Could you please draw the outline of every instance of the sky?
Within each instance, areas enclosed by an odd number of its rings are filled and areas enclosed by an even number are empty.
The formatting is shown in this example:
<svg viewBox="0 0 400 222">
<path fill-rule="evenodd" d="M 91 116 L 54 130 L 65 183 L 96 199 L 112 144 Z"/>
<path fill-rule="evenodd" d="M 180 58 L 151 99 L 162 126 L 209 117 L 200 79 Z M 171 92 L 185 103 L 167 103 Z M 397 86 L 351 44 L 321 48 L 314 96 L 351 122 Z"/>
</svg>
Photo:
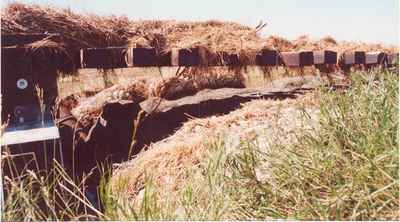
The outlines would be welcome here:
<svg viewBox="0 0 400 222">
<path fill-rule="evenodd" d="M 237 22 L 254 27 L 261 21 L 269 23 L 262 33 L 263 36 L 278 35 L 290 39 L 294 39 L 305 34 L 315 39 L 330 35 L 338 40 L 358 41 L 399 45 L 399 0 L 244 0 L 240 1 L 236 0 L 51 0 L 19 0 L 18 2 L 57 6 L 70 9 L 76 12 L 104 15 L 125 15 L 134 20 L 145 19 L 171 19 L 187 21 L 201 21 L 213 19 Z M 15 2 L 15 0 L 2 0 L 2 7 L 10 2 Z"/>
</svg>

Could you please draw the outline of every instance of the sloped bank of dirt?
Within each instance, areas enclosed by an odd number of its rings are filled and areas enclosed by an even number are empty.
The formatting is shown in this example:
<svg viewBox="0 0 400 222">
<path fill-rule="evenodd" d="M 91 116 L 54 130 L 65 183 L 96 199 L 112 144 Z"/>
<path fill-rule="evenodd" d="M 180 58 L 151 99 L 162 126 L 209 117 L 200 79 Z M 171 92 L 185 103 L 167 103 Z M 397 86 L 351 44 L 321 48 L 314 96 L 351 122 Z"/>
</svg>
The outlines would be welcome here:
<svg viewBox="0 0 400 222">
<path fill-rule="evenodd" d="M 234 152 L 242 140 L 250 138 L 258 138 L 258 135 L 267 135 L 268 140 L 258 141 L 262 149 L 268 150 L 269 146 L 276 141 L 291 143 L 296 138 L 288 136 L 290 132 L 294 131 L 301 126 L 302 113 L 306 112 L 312 117 L 311 119 L 317 121 L 318 117 L 318 100 L 312 92 L 294 99 L 274 100 L 254 100 L 243 104 L 241 108 L 226 115 L 203 118 L 194 118 L 187 122 L 171 136 L 163 140 L 150 145 L 147 151 L 139 153 L 136 158 L 120 165 L 114 172 L 111 182 L 112 187 L 119 187 L 116 191 L 119 195 L 126 197 L 135 204 L 139 203 L 142 197 L 146 175 L 152 175 L 160 200 L 165 195 L 176 196 L 186 182 L 189 172 L 201 171 L 199 164 L 210 148 L 209 143 L 222 137 L 228 152 Z M 125 182 L 121 188 L 121 181 Z"/>
<path fill-rule="evenodd" d="M 184 170 L 193 165 L 201 158 L 202 153 L 194 154 L 207 150 L 206 143 L 208 139 L 213 138 L 224 132 L 231 132 L 232 138 L 236 138 L 234 132 L 238 132 L 245 127 L 254 127 L 266 124 L 271 121 L 270 116 L 275 116 L 279 107 L 291 107 L 291 105 L 307 99 L 312 90 L 326 83 L 324 79 L 314 76 L 283 78 L 272 82 L 261 88 L 246 88 L 238 89 L 228 88 L 203 90 L 195 95 L 186 97 L 176 100 L 167 100 L 155 97 L 150 98 L 140 103 L 136 101 L 123 101 L 105 104 L 100 111 L 100 117 L 94 119 L 94 124 L 88 129 L 83 129 L 76 133 L 86 136 L 77 137 L 74 153 L 75 157 L 75 165 L 80 173 L 89 173 L 99 163 L 110 161 L 116 163 L 130 159 L 135 159 L 122 165 L 134 165 L 124 168 L 128 172 L 133 172 L 138 178 L 129 179 L 131 184 L 137 184 L 137 188 L 128 188 L 134 193 L 139 191 L 143 185 L 143 174 L 145 169 L 154 169 L 155 174 L 164 175 L 164 170 L 169 171 L 169 166 Z M 201 118 L 206 118 L 207 123 L 199 123 L 206 131 L 190 133 L 187 126 L 196 125 Z M 86 183 L 95 191 L 100 179 L 100 174 L 93 174 Z M 133 127 L 141 114 L 145 114 L 133 135 Z M 237 121 L 245 123 L 245 125 L 232 128 Z M 116 175 L 125 170 L 117 169 Z M 288 109 L 288 116 L 292 112 L 298 112 Z M 171 144 L 176 144 L 176 147 L 169 148 Z M 180 160 L 187 164 L 182 167 Z M 159 166 L 152 166 L 153 162 Z M 244 102 L 248 105 L 241 106 Z M 249 101 L 259 101 L 253 103 Z"/>
</svg>

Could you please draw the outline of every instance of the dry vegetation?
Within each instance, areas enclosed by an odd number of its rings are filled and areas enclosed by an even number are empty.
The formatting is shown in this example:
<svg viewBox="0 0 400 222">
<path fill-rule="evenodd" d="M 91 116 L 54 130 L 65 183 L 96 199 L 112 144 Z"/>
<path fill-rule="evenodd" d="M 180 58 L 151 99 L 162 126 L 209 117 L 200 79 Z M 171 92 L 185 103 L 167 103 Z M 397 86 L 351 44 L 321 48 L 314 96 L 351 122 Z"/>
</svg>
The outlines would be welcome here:
<svg viewBox="0 0 400 222">
<path fill-rule="evenodd" d="M 92 15 L 82 15 L 76 14 L 69 10 L 53 8 L 54 7 L 43 7 L 35 5 L 28 5 L 17 3 L 7 5 L 3 12 L 1 22 L 2 25 L 1 30 L 2 34 L 27 33 L 40 33 L 59 34 L 63 37 L 63 42 L 70 48 L 102 47 L 123 45 L 129 36 L 129 30 L 124 29 L 129 27 L 130 21 L 126 18 L 103 17 Z"/>
<path fill-rule="evenodd" d="M 292 41 L 289 41 L 282 38 L 273 36 L 268 38 L 272 45 L 277 45 L 281 51 L 286 51 L 313 50 L 331 50 L 341 53 L 351 51 L 357 51 L 355 50 L 370 52 L 381 51 L 389 53 L 393 53 L 398 52 L 398 48 L 394 46 L 388 46 L 380 44 L 365 43 L 361 42 L 337 41 L 332 36 L 327 36 L 319 40 L 312 40 L 308 35 L 303 35 Z"/>
<path fill-rule="evenodd" d="M 351 42 L 338 42 L 329 36 L 317 41 L 311 39 L 306 36 L 302 36 L 295 40 L 291 41 L 275 36 L 264 38 L 259 33 L 267 25 L 262 22 L 254 28 L 231 22 L 224 22 L 211 20 L 203 22 L 154 21 L 132 21 L 126 17 L 86 15 L 77 14 L 69 10 L 14 3 L 4 8 L 1 21 L 1 33 L 5 34 L 26 33 L 57 33 L 61 35 L 63 44 L 67 46 L 68 50 L 91 47 L 128 46 L 154 47 L 161 51 L 173 48 L 186 48 L 202 46 L 213 52 L 221 51 L 238 52 L 247 51 L 247 53 L 264 48 L 273 48 L 283 51 L 330 48 L 338 51 L 353 50 L 361 50 L 374 51 L 378 50 L 389 51 L 396 51 L 396 48 L 375 44 L 370 44 Z"/>
<path fill-rule="evenodd" d="M 213 51 L 222 51 L 220 50 L 232 51 L 250 48 L 255 49 L 262 48 L 262 39 L 258 36 L 257 32 L 261 30 L 263 26 L 262 24 L 255 29 L 235 23 L 220 22 L 218 21 L 196 22 L 156 21 L 131 21 L 125 17 L 101 17 L 93 15 L 82 15 L 76 14 L 68 10 L 64 10 L 50 7 L 44 7 L 27 5 L 15 3 L 9 5 L 3 10 L 1 31 L 3 34 L 26 33 L 57 33 L 61 35 L 65 44 L 70 48 L 76 49 L 80 48 L 97 47 L 136 45 L 143 47 L 151 46 L 163 50 L 176 47 L 181 48 L 191 47 L 203 45 L 208 47 Z"/>
</svg>

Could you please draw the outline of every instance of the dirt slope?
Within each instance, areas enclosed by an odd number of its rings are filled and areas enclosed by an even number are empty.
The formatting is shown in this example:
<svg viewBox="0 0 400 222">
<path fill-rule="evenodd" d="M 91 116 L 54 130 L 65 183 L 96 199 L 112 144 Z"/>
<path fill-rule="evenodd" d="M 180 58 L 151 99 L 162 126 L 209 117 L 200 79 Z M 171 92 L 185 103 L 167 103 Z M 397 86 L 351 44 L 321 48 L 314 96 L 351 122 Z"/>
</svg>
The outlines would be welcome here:
<svg viewBox="0 0 400 222">
<path fill-rule="evenodd" d="M 221 138 L 225 141 L 228 152 L 235 152 L 235 149 L 244 138 L 257 138 L 257 135 L 265 134 L 269 135 L 268 141 L 259 141 L 266 151 L 270 144 L 280 140 L 289 143 L 296 138 L 286 136 L 290 132 L 294 130 L 301 124 L 301 111 L 299 107 L 304 107 L 307 112 L 317 121 L 318 112 L 316 106 L 318 100 L 310 93 L 295 99 L 287 99 L 279 101 L 269 100 L 256 100 L 243 104 L 242 108 L 232 112 L 227 115 L 210 117 L 201 119 L 193 119 L 187 122 L 173 135 L 163 140 L 151 145 L 148 150 L 139 154 L 136 158 L 121 165 L 115 172 L 110 183 L 117 185 L 122 180 L 126 182 L 124 187 L 118 189 L 118 192 L 134 201 L 140 193 L 143 188 L 145 175 L 149 174 L 154 176 L 157 187 L 162 187 L 164 191 L 170 194 L 175 192 L 185 183 L 185 179 L 189 171 L 198 170 L 197 166 L 199 162 L 208 151 L 209 146 L 206 145 Z"/>
</svg>

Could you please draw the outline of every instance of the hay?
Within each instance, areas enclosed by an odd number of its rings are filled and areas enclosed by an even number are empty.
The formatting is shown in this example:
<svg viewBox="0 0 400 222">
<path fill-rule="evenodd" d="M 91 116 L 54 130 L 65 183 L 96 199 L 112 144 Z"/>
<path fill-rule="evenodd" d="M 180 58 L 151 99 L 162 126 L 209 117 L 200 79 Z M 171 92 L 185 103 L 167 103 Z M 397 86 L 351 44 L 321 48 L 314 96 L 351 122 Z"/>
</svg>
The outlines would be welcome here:
<svg viewBox="0 0 400 222">
<path fill-rule="evenodd" d="M 267 41 L 267 45 L 271 47 L 276 50 L 283 52 L 284 51 L 289 51 L 293 49 L 293 44 L 288 40 L 282 37 L 276 36 L 271 36 L 269 37 L 268 37 L 266 41 Z"/>
<path fill-rule="evenodd" d="M 106 16 L 100 16 L 74 13 L 69 10 L 65 10 L 52 7 L 46 7 L 14 3 L 8 5 L 2 10 L 1 29 L 2 34 L 35 34 L 40 33 L 59 34 L 60 38 L 56 39 L 47 39 L 34 43 L 36 49 L 41 48 L 46 51 L 39 53 L 43 60 L 54 61 L 56 51 L 57 60 L 55 63 L 57 70 L 65 74 L 75 74 L 80 62 L 78 49 L 85 48 L 120 47 L 155 47 L 157 54 L 162 54 L 174 49 L 193 48 L 198 47 L 202 49 L 200 66 L 207 66 L 223 63 L 221 53 L 222 51 L 238 55 L 238 64 L 229 64 L 237 71 L 242 71 L 249 65 L 256 65 L 256 55 L 263 49 L 274 49 L 281 51 L 320 50 L 325 49 L 337 51 L 339 55 L 344 52 L 353 50 L 380 51 L 391 53 L 398 52 L 398 47 L 354 42 L 339 42 L 329 36 L 318 40 L 313 40 L 306 36 L 302 36 L 295 40 L 291 41 L 278 36 L 271 36 L 265 39 L 258 33 L 267 25 L 262 22 L 254 28 L 232 22 L 224 22 L 212 20 L 203 22 L 188 22 L 147 20 L 133 21 L 126 17 Z M 184 87 L 189 91 L 193 91 L 189 83 Z M 265 75 L 269 75 L 268 69 L 262 69 Z"/>
<path fill-rule="evenodd" d="M 78 120 L 86 115 L 92 115 L 97 116 L 101 113 L 102 109 L 107 103 L 122 102 L 128 102 L 138 103 L 144 100 L 148 97 L 147 90 L 147 84 L 146 80 L 135 80 L 122 84 L 118 84 L 104 90 L 91 97 L 88 98 L 83 101 L 81 101 L 79 105 L 73 109 L 71 112 Z"/>
<path fill-rule="evenodd" d="M 309 50 L 313 51 L 324 50 L 330 50 L 338 52 L 339 55 L 345 52 L 354 51 L 362 51 L 369 52 L 380 51 L 388 53 L 394 53 L 398 51 L 398 48 L 394 46 L 388 46 L 381 44 L 376 44 L 359 42 L 343 41 L 336 41 L 332 36 L 327 36 L 321 39 L 317 40 L 311 39 L 308 35 L 303 35 L 292 41 L 291 40 L 292 47 L 291 51 Z"/>
<path fill-rule="evenodd" d="M 218 53 L 222 51 L 239 55 L 240 64 L 254 64 L 256 55 L 262 48 L 267 48 L 265 40 L 257 34 L 266 25 L 261 23 L 256 28 L 252 28 L 237 23 L 229 22 L 223 22 L 211 20 L 203 22 L 188 22 L 166 21 L 146 21 L 141 24 L 134 24 L 134 33 L 140 33 L 140 36 L 135 36 L 131 38 L 128 45 L 133 46 L 155 47 L 159 53 L 170 51 L 175 48 L 180 49 L 195 48 L 197 47 L 205 49 L 208 54 L 207 58 L 210 60 Z M 202 64 L 208 64 L 210 61 L 202 61 Z"/>
<path fill-rule="evenodd" d="M 174 48 L 187 48 L 200 46 L 204 46 L 214 52 L 220 51 L 237 52 L 241 50 L 254 49 L 260 49 L 264 43 L 263 39 L 257 34 L 265 25 L 260 25 L 254 29 L 237 23 L 229 22 L 222 22 L 213 20 L 204 22 L 151 21 L 131 21 L 126 17 L 83 15 L 75 14 L 69 10 L 65 10 L 52 7 L 45 7 L 34 5 L 27 5 L 18 3 L 14 3 L 9 5 L 2 11 L 1 30 L 2 34 L 29 33 L 58 33 L 63 39 L 62 41 L 70 48 L 74 49 L 130 45 L 128 46 L 154 47 L 163 50 Z"/>
<path fill-rule="evenodd" d="M 257 34 L 265 25 L 261 23 L 254 29 L 237 23 L 216 21 L 196 22 L 158 21 L 131 21 L 126 17 L 114 17 L 116 16 L 103 17 L 92 15 L 82 15 L 76 14 L 68 10 L 59 9 L 51 7 L 43 7 L 35 5 L 27 5 L 18 3 L 14 3 L 9 5 L 2 11 L 1 30 L 2 34 L 31 33 L 58 33 L 61 37 L 61 43 L 64 43 L 70 55 L 73 55 L 75 51 L 81 48 L 91 48 L 115 46 L 154 47 L 161 53 L 176 48 L 182 48 L 203 47 L 214 53 L 221 51 L 239 54 L 245 59 L 253 58 L 257 52 L 265 46 L 265 41 Z"/>
<path fill-rule="evenodd" d="M 302 36 L 295 40 L 290 41 L 278 36 L 271 36 L 267 38 L 260 37 L 259 32 L 267 25 L 261 22 L 257 27 L 253 28 L 233 22 L 224 22 L 212 20 L 203 22 L 194 22 L 162 21 L 153 20 L 149 21 L 131 21 L 127 17 L 84 15 L 74 13 L 69 10 L 16 3 L 12 3 L 5 7 L 2 12 L 1 29 L 1 34 L 32 33 L 60 33 L 60 41 L 70 54 L 75 50 L 82 48 L 93 48 L 114 46 L 155 47 L 158 52 L 168 51 L 174 48 L 183 48 L 204 47 L 211 53 L 216 53 L 222 51 L 238 54 L 242 63 L 252 64 L 257 53 L 264 48 L 285 51 L 323 49 L 328 48 L 340 52 L 348 50 L 360 50 L 394 52 L 398 51 L 396 47 L 389 47 L 378 44 L 372 44 L 349 42 L 338 42 L 329 36 L 319 40 L 311 40 L 306 36 Z"/>
<path fill-rule="evenodd" d="M 330 36 L 326 36 L 320 39 L 311 39 L 308 35 L 303 35 L 292 41 L 282 37 L 276 36 L 271 36 L 267 38 L 267 47 L 273 48 L 281 52 L 286 51 L 295 51 L 308 50 L 312 51 L 325 50 L 330 50 L 338 52 L 340 54 L 344 52 L 351 51 L 364 51 L 368 52 L 373 51 L 382 51 L 388 53 L 394 53 L 398 51 L 398 47 L 394 46 L 390 46 L 381 44 L 376 44 L 359 42 L 343 41 L 338 41 Z"/>
<path fill-rule="evenodd" d="M 204 47 L 213 52 L 224 51 L 232 53 L 237 53 L 241 50 L 255 49 L 260 50 L 265 43 L 262 38 L 257 34 L 261 29 L 254 29 L 237 23 L 229 22 L 223 22 L 212 20 L 211 21 L 201 22 L 154 21 L 145 21 L 140 24 L 134 24 L 134 33 L 140 33 L 147 41 L 147 45 L 154 47 L 157 42 L 159 47 L 163 50 L 169 50 L 173 48 L 183 48 Z M 134 37 L 130 42 L 130 44 L 135 44 L 138 38 Z"/>
<path fill-rule="evenodd" d="M 45 39 L 34 43 L 28 46 L 28 48 L 34 45 L 35 49 L 43 48 L 48 53 L 40 53 L 44 58 L 50 60 L 54 60 L 55 49 L 62 50 L 63 53 L 61 58 L 57 60 L 58 70 L 67 74 L 76 73 L 76 69 L 79 65 L 77 62 L 78 50 L 82 48 L 118 46 L 122 46 L 125 44 L 129 34 L 129 27 L 130 21 L 125 17 L 101 17 L 93 15 L 79 15 L 66 10 L 50 7 L 45 7 L 34 5 L 28 5 L 17 3 L 12 3 L 3 9 L 1 17 L 1 34 L 31 34 L 38 33 L 59 34 L 60 38 L 56 40 L 49 41 L 49 39 Z"/>
<path fill-rule="evenodd" d="M 228 70 L 220 69 L 194 68 L 189 68 L 177 76 L 172 77 L 165 79 L 157 80 L 153 82 L 150 86 L 150 90 L 149 95 L 153 96 L 167 99 L 172 100 L 196 94 L 198 92 L 204 89 L 232 88 L 245 88 L 245 79 L 242 73 L 236 72 L 232 72 Z"/>
<path fill-rule="evenodd" d="M 56 68 L 60 72 L 66 74 L 71 73 L 75 73 L 78 66 L 78 64 L 75 64 L 74 59 L 71 53 L 68 48 L 64 43 L 53 40 L 51 35 L 44 39 L 25 45 L 27 53 L 33 58 L 33 61 L 38 61 L 32 65 L 35 67 L 40 66 L 44 64 L 50 64 Z M 51 75 L 57 74 L 56 72 Z"/>
<path fill-rule="evenodd" d="M 92 15 L 81 15 L 73 13 L 69 10 L 50 7 L 45 7 L 34 5 L 29 5 L 17 3 L 13 3 L 8 5 L 2 12 L 1 27 L 1 34 L 29 33 L 57 33 L 63 38 L 63 42 L 70 48 L 78 49 L 88 47 L 102 47 L 124 45 L 129 34 L 129 20 L 125 17 L 103 17 Z"/>
</svg>

